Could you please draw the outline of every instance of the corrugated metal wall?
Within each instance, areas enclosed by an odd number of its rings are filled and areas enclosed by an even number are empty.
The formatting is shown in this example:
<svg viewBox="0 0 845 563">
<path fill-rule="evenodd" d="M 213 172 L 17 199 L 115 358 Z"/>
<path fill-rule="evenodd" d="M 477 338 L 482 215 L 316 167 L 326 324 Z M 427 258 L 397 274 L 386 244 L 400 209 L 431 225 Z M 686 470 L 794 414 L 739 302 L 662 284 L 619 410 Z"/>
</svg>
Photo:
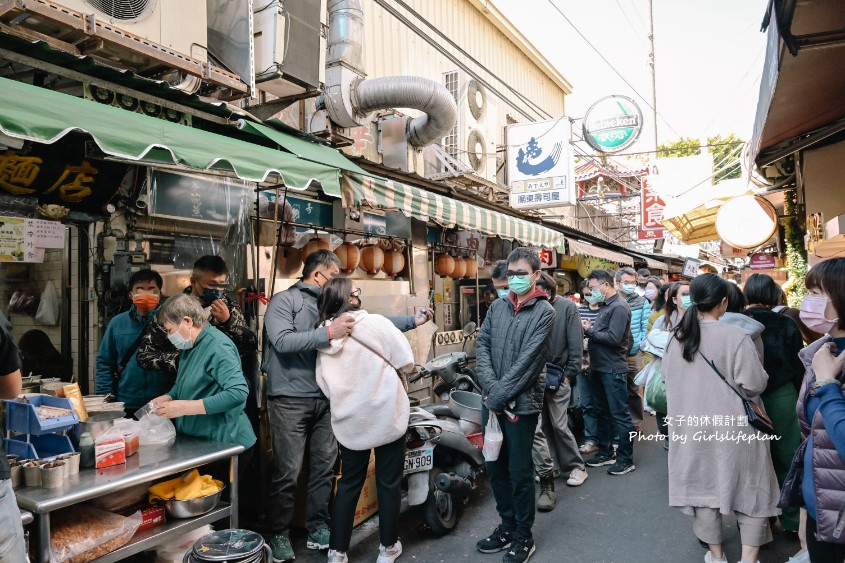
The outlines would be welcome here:
<svg viewBox="0 0 845 563">
<path fill-rule="evenodd" d="M 394 0 L 364 0 L 365 38 L 364 56 L 368 76 L 415 75 L 442 81 L 444 72 L 455 70 L 459 65 L 451 61 L 406 24 L 383 7 L 380 2 L 384 2 L 403 16 L 455 56 L 473 72 L 504 94 L 515 107 L 497 98 L 499 133 L 495 143 L 503 144 L 503 128 L 509 116 L 519 122 L 548 119 L 533 109 L 508 88 L 508 85 L 556 119 L 564 114 L 564 92 L 512 42 L 507 38 L 481 13 L 466 0 L 403 0 L 413 11 L 406 9 Z M 470 60 L 430 29 L 413 12 L 428 21 L 484 66 L 486 70 Z"/>
</svg>

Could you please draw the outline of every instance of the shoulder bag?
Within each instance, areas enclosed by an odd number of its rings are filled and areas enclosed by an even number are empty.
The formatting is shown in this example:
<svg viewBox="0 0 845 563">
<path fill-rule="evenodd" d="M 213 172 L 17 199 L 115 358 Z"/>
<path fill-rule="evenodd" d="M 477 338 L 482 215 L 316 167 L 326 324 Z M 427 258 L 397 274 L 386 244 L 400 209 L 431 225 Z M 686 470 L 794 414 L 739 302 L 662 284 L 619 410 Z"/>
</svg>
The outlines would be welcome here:
<svg viewBox="0 0 845 563">
<path fill-rule="evenodd" d="M 699 354 L 705 361 L 742 401 L 744 410 L 748 420 L 749 424 L 757 430 L 769 435 L 775 435 L 776 433 L 771 420 L 765 411 L 758 405 L 747 399 L 728 382 L 723 374 L 718 369 L 713 362 L 704 356 L 699 350 Z"/>
<path fill-rule="evenodd" d="M 376 355 L 380 358 L 386 363 L 395 371 L 401 382 L 406 393 L 408 392 L 408 383 L 405 378 L 395 366 L 382 354 L 374 348 L 351 334 L 349 334 L 348 337 L 364 347 Z"/>
</svg>

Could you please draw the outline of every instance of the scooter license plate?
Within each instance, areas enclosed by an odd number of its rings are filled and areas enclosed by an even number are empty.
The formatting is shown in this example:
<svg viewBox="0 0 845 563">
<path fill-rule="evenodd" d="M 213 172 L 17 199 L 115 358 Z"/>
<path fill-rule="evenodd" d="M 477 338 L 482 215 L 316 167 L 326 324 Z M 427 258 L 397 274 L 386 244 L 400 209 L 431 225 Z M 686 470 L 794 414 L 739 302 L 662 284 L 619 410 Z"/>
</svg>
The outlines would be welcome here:
<svg viewBox="0 0 845 563">
<path fill-rule="evenodd" d="M 430 470 L 433 466 L 433 448 L 422 448 L 420 449 L 410 450 L 406 452 L 404 470 L 404 474 L 408 474 Z"/>
</svg>

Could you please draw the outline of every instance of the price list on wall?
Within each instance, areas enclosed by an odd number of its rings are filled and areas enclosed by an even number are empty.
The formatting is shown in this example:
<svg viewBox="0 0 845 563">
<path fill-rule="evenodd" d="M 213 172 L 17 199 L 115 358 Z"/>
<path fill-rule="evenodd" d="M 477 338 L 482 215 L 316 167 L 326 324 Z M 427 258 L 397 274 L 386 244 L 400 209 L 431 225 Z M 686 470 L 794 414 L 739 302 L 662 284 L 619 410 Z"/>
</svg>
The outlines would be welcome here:
<svg viewBox="0 0 845 563">
<path fill-rule="evenodd" d="M 39 263 L 43 262 L 45 249 L 64 249 L 65 237 L 65 227 L 61 222 L 35 219 L 27 219 L 15 217 L 0 217 L 0 262 L 12 262 Z"/>
</svg>

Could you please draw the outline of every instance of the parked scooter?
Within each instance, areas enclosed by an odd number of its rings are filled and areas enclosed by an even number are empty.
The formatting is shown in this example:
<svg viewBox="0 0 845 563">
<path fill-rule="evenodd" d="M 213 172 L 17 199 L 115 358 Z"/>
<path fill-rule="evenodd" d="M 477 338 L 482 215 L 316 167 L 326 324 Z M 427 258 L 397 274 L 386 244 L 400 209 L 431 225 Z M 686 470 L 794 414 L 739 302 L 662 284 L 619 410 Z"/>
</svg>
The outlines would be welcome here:
<svg viewBox="0 0 845 563">
<path fill-rule="evenodd" d="M 440 355 L 429 362 L 409 380 L 413 383 L 425 377 L 440 377 L 435 389 L 440 388 L 439 397 L 447 396 L 448 402 L 430 404 L 422 407 L 412 407 L 407 438 L 405 473 L 408 478 L 408 501 L 410 506 L 423 505 L 424 519 L 434 533 L 441 535 L 448 533 L 456 524 L 460 505 L 465 504 L 475 485 L 475 479 L 484 469 L 481 430 L 481 397 L 474 373 L 468 366 L 471 359 L 464 351 Z M 476 324 L 470 323 L 463 330 L 465 339 L 476 331 Z"/>
</svg>

